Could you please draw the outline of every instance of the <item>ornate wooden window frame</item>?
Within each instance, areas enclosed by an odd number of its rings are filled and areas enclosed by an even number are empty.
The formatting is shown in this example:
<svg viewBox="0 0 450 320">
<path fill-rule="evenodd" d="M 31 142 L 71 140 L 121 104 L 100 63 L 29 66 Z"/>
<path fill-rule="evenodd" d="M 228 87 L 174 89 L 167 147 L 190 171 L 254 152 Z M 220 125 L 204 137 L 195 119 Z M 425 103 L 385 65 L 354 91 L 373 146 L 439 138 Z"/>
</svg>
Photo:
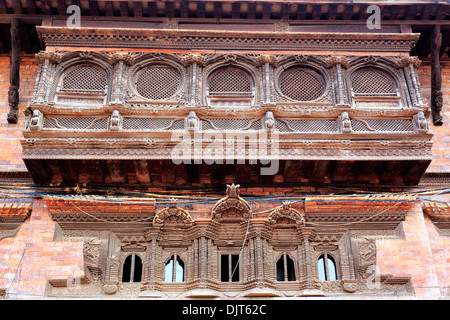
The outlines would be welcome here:
<svg viewBox="0 0 450 320">
<path fill-rule="evenodd" d="M 146 55 L 134 61 L 127 71 L 127 82 L 128 94 L 126 98 L 127 103 L 140 102 L 155 104 L 162 104 L 170 102 L 176 103 L 183 102 L 186 96 L 187 85 L 189 82 L 189 76 L 186 68 L 181 63 L 173 57 L 166 54 L 161 54 L 155 53 L 150 55 Z M 172 96 L 164 99 L 151 99 L 141 96 L 136 88 L 136 82 L 139 75 L 153 66 L 164 66 L 173 68 L 179 72 L 180 78 L 180 82 L 177 90 Z"/>
<path fill-rule="evenodd" d="M 228 283 L 243 283 L 243 268 L 244 264 L 243 259 L 243 254 L 241 254 L 239 248 L 218 248 L 218 258 L 217 256 L 218 276 L 217 281 L 223 284 Z M 222 273 L 222 256 L 228 256 L 228 269 L 227 267 L 228 275 L 228 280 L 223 282 L 221 277 Z M 232 257 L 237 255 L 238 259 L 238 268 L 235 269 L 238 271 L 238 281 L 233 281 L 232 279 L 234 270 L 233 266 Z"/>
<path fill-rule="evenodd" d="M 100 54 L 87 52 L 78 52 L 65 56 L 56 66 L 56 70 L 50 70 L 48 76 L 53 76 L 53 82 L 48 95 L 49 97 L 50 104 L 57 106 L 62 105 L 60 106 L 74 105 L 72 106 L 82 107 L 86 105 L 104 106 L 108 104 L 110 97 L 113 80 L 113 66 L 103 59 L 107 59 Z M 79 91 L 81 92 L 65 92 L 61 87 L 65 76 L 71 71 L 84 65 L 87 65 L 95 67 L 105 74 L 106 80 L 106 87 L 103 93 L 95 92 L 95 93 Z M 60 101 L 59 97 L 64 97 L 69 101 Z"/>
<path fill-rule="evenodd" d="M 130 271 L 130 281 L 124 283 L 139 283 L 143 282 L 144 276 L 145 256 L 142 255 L 136 252 L 126 252 L 122 251 L 121 253 L 120 264 L 120 271 L 119 269 L 120 280 L 123 284 L 123 276 L 124 266 L 127 258 L 131 256 L 132 258 L 131 266 Z M 142 267 L 141 274 L 141 281 L 137 282 L 134 281 L 135 263 L 135 257 L 138 256 L 141 260 Z"/>
<path fill-rule="evenodd" d="M 336 272 L 336 281 L 340 281 L 342 278 L 342 269 L 340 264 L 339 245 L 328 245 L 327 246 L 319 245 L 314 247 L 314 253 L 312 259 L 314 263 L 314 270 L 315 278 L 319 281 L 319 273 L 317 264 L 319 260 L 322 256 L 327 257 L 331 257 L 334 261 Z M 328 273 L 328 265 L 325 263 L 325 267 Z M 330 281 L 329 279 L 325 281 Z"/>
<path fill-rule="evenodd" d="M 274 249 L 274 252 L 278 252 L 278 254 L 274 256 L 274 270 L 273 279 L 275 279 L 277 283 L 284 283 L 295 282 L 299 280 L 299 268 L 297 259 L 296 259 L 294 254 L 289 251 L 284 250 L 282 251 L 275 251 Z M 293 261 L 294 280 L 288 280 L 288 276 L 287 257 L 288 257 Z M 277 264 L 280 259 L 283 259 L 284 275 L 285 280 L 278 280 L 278 273 Z M 294 251 L 297 251 L 297 247 L 296 250 Z"/>
<path fill-rule="evenodd" d="M 183 259 L 180 254 L 176 253 L 173 253 L 169 258 L 164 260 L 164 273 L 162 277 L 164 283 L 182 283 L 186 282 L 186 263 Z M 180 259 L 183 263 L 184 267 L 183 268 L 182 281 L 176 281 L 176 266 L 175 261 L 176 263 L 177 259 Z M 165 281 L 166 275 L 166 268 L 167 264 L 171 261 L 175 262 L 174 263 L 172 267 L 172 273 L 171 275 L 172 281 Z"/>
<path fill-rule="evenodd" d="M 334 105 L 335 98 L 333 95 L 333 80 L 323 61 L 317 58 L 310 56 L 294 55 L 277 64 L 276 68 L 274 69 L 273 76 L 275 92 L 275 100 L 281 105 L 290 105 L 294 104 L 311 106 L 314 105 L 327 106 Z M 322 93 L 319 97 L 310 101 L 298 101 L 284 95 L 280 86 L 280 79 L 286 71 L 292 68 L 302 68 L 309 69 L 317 73 L 322 79 L 323 88 Z"/>
<path fill-rule="evenodd" d="M 212 59 L 204 66 L 201 84 L 201 90 L 203 98 L 202 100 L 202 104 L 216 109 L 249 109 L 260 104 L 260 98 L 262 91 L 262 78 L 260 70 L 255 67 L 255 64 L 242 56 L 232 54 L 227 55 L 214 59 Z M 228 96 L 223 97 L 218 96 L 216 97 L 210 97 L 208 90 L 210 77 L 223 68 L 227 68 L 230 67 L 242 70 L 249 79 L 252 86 L 252 95 L 250 100 L 248 96 L 236 96 L 239 98 L 250 101 L 248 104 L 242 105 L 234 105 Z M 225 103 L 216 105 L 212 104 L 212 100 L 220 101 L 221 97 Z"/>
<path fill-rule="evenodd" d="M 383 58 L 369 56 L 367 57 L 353 60 L 349 67 L 345 71 L 348 91 L 347 93 L 350 98 L 352 109 L 371 110 L 400 110 L 411 107 L 410 99 L 411 99 L 404 73 L 396 67 L 394 62 Z M 368 94 L 364 95 L 358 95 L 353 92 L 352 75 L 356 72 L 367 68 L 368 69 L 374 69 L 384 74 L 392 79 L 396 87 L 396 95 L 372 95 Z M 396 106 L 385 106 L 386 103 L 396 104 Z M 374 105 L 366 106 L 360 104 L 369 103 Z"/>
<path fill-rule="evenodd" d="M 324 267 L 324 272 L 325 280 L 321 280 L 324 281 L 337 281 L 339 280 L 338 273 L 338 268 L 335 260 L 332 254 L 329 253 L 325 251 L 324 253 L 320 255 L 317 261 L 318 262 L 322 259 L 323 259 Z M 335 276 L 335 280 L 328 279 L 331 278 L 331 277 L 329 265 L 329 260 L 331 260 L 334 266 Z M 318 269 L 318 271 L 318 276 L 320 273 Z M 316 267 L 319 268 L 319 266 Z M 320 275 L 319 278 L 320 280 Z"/>
</svg>

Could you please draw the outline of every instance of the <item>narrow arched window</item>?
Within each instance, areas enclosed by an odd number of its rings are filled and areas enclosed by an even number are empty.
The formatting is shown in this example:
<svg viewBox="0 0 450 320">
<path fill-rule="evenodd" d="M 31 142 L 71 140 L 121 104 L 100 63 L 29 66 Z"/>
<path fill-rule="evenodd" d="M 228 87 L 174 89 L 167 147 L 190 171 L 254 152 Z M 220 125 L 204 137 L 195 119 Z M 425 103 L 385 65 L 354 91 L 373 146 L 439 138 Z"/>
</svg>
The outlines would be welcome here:
<svg viewBox="0 0 450 320">
<path fill-rule="evenodd" d="M 122 270 L 122 282 L 141 282 L 142 278 L 142 260 L 139 256 L 135 254 L 131 254 L 125 259 Z"/>
<path fill-rule="evenodd" d="M 337 276 L 336 265 L 334 259 L 329 255 L 325 253 L 325 254 L 321 255 L 318 260 L 318 270 L 319 280 L 322 281 L 335 281 L 337 280 Z"/>
<path fill-rule="evenodd" d="M 295 273 L 294 261 L 286 254 L 284 253 L 277 262 L 276 266 L 277 268 L 277 281 L 294 281 L 296 280 Z"/>
<path fill-rule="evenodd" d="M 177 254 L 174 254 L 166 264 L 165 267 L 165 282 L 183 282 L 184 280 L 184 264 Z"/>
</svg>

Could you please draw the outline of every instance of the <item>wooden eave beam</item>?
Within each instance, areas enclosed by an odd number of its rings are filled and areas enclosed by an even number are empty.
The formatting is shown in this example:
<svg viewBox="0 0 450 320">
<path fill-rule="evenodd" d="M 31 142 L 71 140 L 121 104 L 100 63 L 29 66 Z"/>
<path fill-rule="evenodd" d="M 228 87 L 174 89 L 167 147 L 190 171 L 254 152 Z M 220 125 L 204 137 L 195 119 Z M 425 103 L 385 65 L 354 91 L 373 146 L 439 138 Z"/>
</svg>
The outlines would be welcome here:
<svg viewBox="0 0 450 320">
<path fill-rule="evenodd" d="M 318 20 L 304 19 L 306 7 L 297 11 L 297 19 L 290 19 L 287 22 L 293 25 L 334 25 L 344 22 L 349 25 L 366 25 L 366 20 L 352 20 L 344 14 L 343 20 L 330 20 L 326 19 Z M 18 19 L 21 23 L 34 24 L 40 24 L 45 20 L 61 19 L 61 16 L 38 14 L 11 14 L 2 13 L 1 8 L 1 0 L 0 1 L 0 23 L 5 23 L 9 24 L 14 19 Z M 450 29 L 450 20 L 409 20 L 403 20 L 381 21 L 387 25 L 410 25 L 431 27 L 438 24 L 444 29 Z M 114 21 L 135 22 L 147 22 L 164 21 L 168 17 L 156 17 L 156 4 L 150 1 L 148 9 L 148 17 L 124 16 L 118 17 L 114 17 Z M 196 22 L 217 24 L 217 18 L 206 18 L 204 9 L 200 8 L 197 12 L 196 21 L 186 15 L 175 19 L 180 23 L 189 23 Z M 251 24 L 253 23 L 260 24 L 265 21 L 256 18 L 256 12 L 249 10 L 247 15 L 247 19 L 232 18 L 222 19 L 221 23 L 240 24 Z M 108 7 L 108 1 L 105 5 L 105 16 L 83 16 L 83 21 L 111 21 L 111 17 L 115 15 L 112 6 Z M 249 3 L 249 7 L 253 6 Z"/>
<path fill-rule="evenodd" d="M 261 4 L 270 10 L 263 13 L 263 18 L 270 19 L 270 16 L 276 16 L 285 19 L 284 15 L 294 6 L 308 6 L 312 8 L 312 16 L 320 19 L 321 15 L 333 14 L 333 6 L 345 6 L 349 8 L 345 10 L 345 14 L 350 20 L 352 16 L 362 16 L 366 14 L 365 10 L 369 4 L 350 0 L 340 1 L 336 0 L 320 1 L 274 1 L 276 2 L 247 0 L 241 1 L 220 1 L 214 0 L 180 1 L 174 0 L 165 3 L 177 4 L 186 2 L 194 4 L 197 8 L 212 4 L 222 7 L 225 2 L 233 5 L 232 15 L 248 15 L 252 4 Z M 57 0 L 59 1 L 43 0 L 37 2 L 30 0 L 21 1 L 17 0 L 12 1 L 0 0 L 0 12 L 14 11 L 14 13 L 29 13 L 33 10 L 49 14 L 57 10 L 60 15 L 61 4 L 65 7 L 71 4 L 79 5 L 84 13 L 89 13 L 96 12 L 96 7 L 102 7 L 101 14 L 105 14 L 102 8 L 112 7 L 117 5 L 116 9 L 124 12 L 123 14 L 119 13 L 119 15 L 126 15 L 136 16 L 133 11 L 136 3 L 140 5 L 146 3 L 150 6 L 156 6 L 157 0 L 144 1 L 140 0 L 95 0 L 69 1 Z M 429 17 L 442 17 L 444 20 L 448 13 L 445 11 L 446 5 L 443 0 L 438 2 L 430 0 L 431 1 L 406 1 L 402 2 L 390 1 L 376 1 L 377 6 L 389 8 L 383 12 L 383 16 L 390 20 L 404 19 L 405 17 L 418 16 L 423 20 L 431 19 Z M 418 13 L 413 12 L 409 7 L 413 7 Z M 234 6 L 244 2 L 244 6 Z M 214 13 L 207 11 L 207 15 Z M 194 10 L 190 13 L 195 13 Z"/>
</svg>

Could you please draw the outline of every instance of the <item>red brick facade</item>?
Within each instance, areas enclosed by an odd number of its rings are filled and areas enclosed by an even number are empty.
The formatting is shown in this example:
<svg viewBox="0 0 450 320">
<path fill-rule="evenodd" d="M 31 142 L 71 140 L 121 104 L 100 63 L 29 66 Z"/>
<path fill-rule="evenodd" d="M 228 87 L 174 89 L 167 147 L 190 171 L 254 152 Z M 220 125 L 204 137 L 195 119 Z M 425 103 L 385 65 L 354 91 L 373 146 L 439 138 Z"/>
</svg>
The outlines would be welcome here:
<svg viewBox="0 0 450 320">
<path fill-rule="evenodd" d="M 54 237 L 56 225 L 42 200 L 34 200 L 31 217 L 22 224 L 15 237 L 0 240 L 0 288 L 8 290 L 10 297 L 29 298 L 41 298 L 45 297 L 48 280 L 55 279 L 77 278 L 84 276 L 83 261 L 83 242 L 73 241 L 54 241 Z M 448 298 L 450 283 L 450 257 L 448 251 L 450 240 L 449 236 L 440 233 L 429 217 L 424 214 L 419 200 L 407 212 L 406 220 L 401 224 L 404 234 L 404 239 L 378 239 L 376 243 L 377 249 L 377 264 L 382 274 L 390 274 L 396 276 L 410 276 L 416 298 Z M 26 169 L 21 158 L 21 147 L 19 141 L 22 135 L 24 111 L 32 95 L 37 69 L 34 56 L 24 56 L 21 61 L 20 77 L 21 81 L 19 123 L 15 124 L 7 124 L 6 115 L 8 111 L 7 92 L 9 84 L 9 56 L 0 56 L 0 171 L 21 171 Z M 443 63 L 444 121 L 444 126 L 433 126 L 434 135 L 433 160 L 427 172 L 448 173 L 450 166 L 450 65 L 447 61 Z M 317 190 L 312 187 L 289 188 L 285 187 L 269 188 L 256 187 L 240 191 L 244 194 L 261 196 L 302 194 Z M 420 77 L 424 98 L 429 98 L 430 66 L 425 62 L 420 69 Z M 213 205 L 199 205 L 192 208 L 198 216 L 207 215 Z M 262 209 L 259 204 L 252 204 L 257 210 Z M 394 296 L 379 298 L 396 298 Z"/>
</svg>

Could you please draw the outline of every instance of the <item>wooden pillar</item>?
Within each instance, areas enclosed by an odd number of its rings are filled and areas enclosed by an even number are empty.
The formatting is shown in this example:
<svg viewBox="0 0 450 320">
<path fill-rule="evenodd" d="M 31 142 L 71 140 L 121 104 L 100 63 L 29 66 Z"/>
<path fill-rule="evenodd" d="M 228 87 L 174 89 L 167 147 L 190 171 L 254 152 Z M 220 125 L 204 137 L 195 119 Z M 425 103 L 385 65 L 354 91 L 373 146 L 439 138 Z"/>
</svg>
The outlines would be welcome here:
<svg viewBox="0 0 450 320">
<path fill-rule="evenodd" d="M 302 258 L 304 264 L 302 270 L 300 270 L 300 280 L 304 289 L 317 289 L 315 284 L 314 277 L 313 278 L 314 273 L 313 269 L 316 265 L 316 262 L 312 260 L 311 253 L 311 247 L 310 240 L 315 237 L 315 232 L 314 228 L 305 227 L 300 230 L 300 234 L 303 238 L 303 260 Z"/>
<path fill-rule="evenodd" d="M 152 284 L 154 284 L 156 281 L 156 264 L 157 260 L 156 253 L 157 247 L 156 238 L 154 238 L 151 240 L 150 251 L 150 260 L 148 274 L 148 281 Z"/>
<path fill-rule="evenodd" d="M 441 113 L 443 105 L 443 94 L 441 90 L 442 86 L 442 78 L 440 60 L 440 53 L 442 42 L 441 25 L 435 25 L 432 31 L 431 46 L 431 102 L 432 116 L 434 125 L 442 125 L 443 123 L 442 117 Z"/>
<path fill-rule="evenodd" d="M 20 29 L 20 24 L 17 18 L 11 21 L 11 43 L 12 51 L 11 55 L 10 72 L 10 85 L 8 93 L 8 101 L 10 108 L 10 110 L 7 116 L 7 121 L 10 123 L 18 123 L 19 96 L 20 74 L 19 72 L 20 68 L 20 52 L 21 48 Z"/>
<path fill-rule="evenodd" d="M 263 254 L 262 249 L 263 251 L 262 244 L 262 240 L 260 235 L 257 235 L 255 244 L 256 246 L 255 250 L 256 268 L 256 278 L 260 281 L 264 278 L 263 267 L 263 262 L 264 264 L 263 258 Z"/>
<path fill-rule="evenodd" d="M 201 236 L 199 243 L 199 278 L 203 280 L 207 278 L 206 265 L 207 267 L 207 257 L 206 253 L 207 249 L 207 241 L 205 237 Z"/>
<path fill-rule="evenodd" d="M 106 271 L 105 280 L 110 281 L 119 281 L 119 272 L 118 274 L 120 268 L 119 264 L 120 260 L 120 241 L 114 233 L 110 231 L 108 243 L 108 251 L 106 265 Z"/>
<path fill-rule="evenodd" d="M 327 59 L 326 62 L 328 68 L 332 69 L 335 84 L 336 88 L 335 95 L 336 93 L 337 105 L 339 107 L 343 107 L 350 108 L 349 100 L 346 92 L 347 90 L 344 79 L 344 70 L 348 67 L 349 63 L 349 59 L 345 57 L 341 56 L 333 56 Z"/>
</svg>

